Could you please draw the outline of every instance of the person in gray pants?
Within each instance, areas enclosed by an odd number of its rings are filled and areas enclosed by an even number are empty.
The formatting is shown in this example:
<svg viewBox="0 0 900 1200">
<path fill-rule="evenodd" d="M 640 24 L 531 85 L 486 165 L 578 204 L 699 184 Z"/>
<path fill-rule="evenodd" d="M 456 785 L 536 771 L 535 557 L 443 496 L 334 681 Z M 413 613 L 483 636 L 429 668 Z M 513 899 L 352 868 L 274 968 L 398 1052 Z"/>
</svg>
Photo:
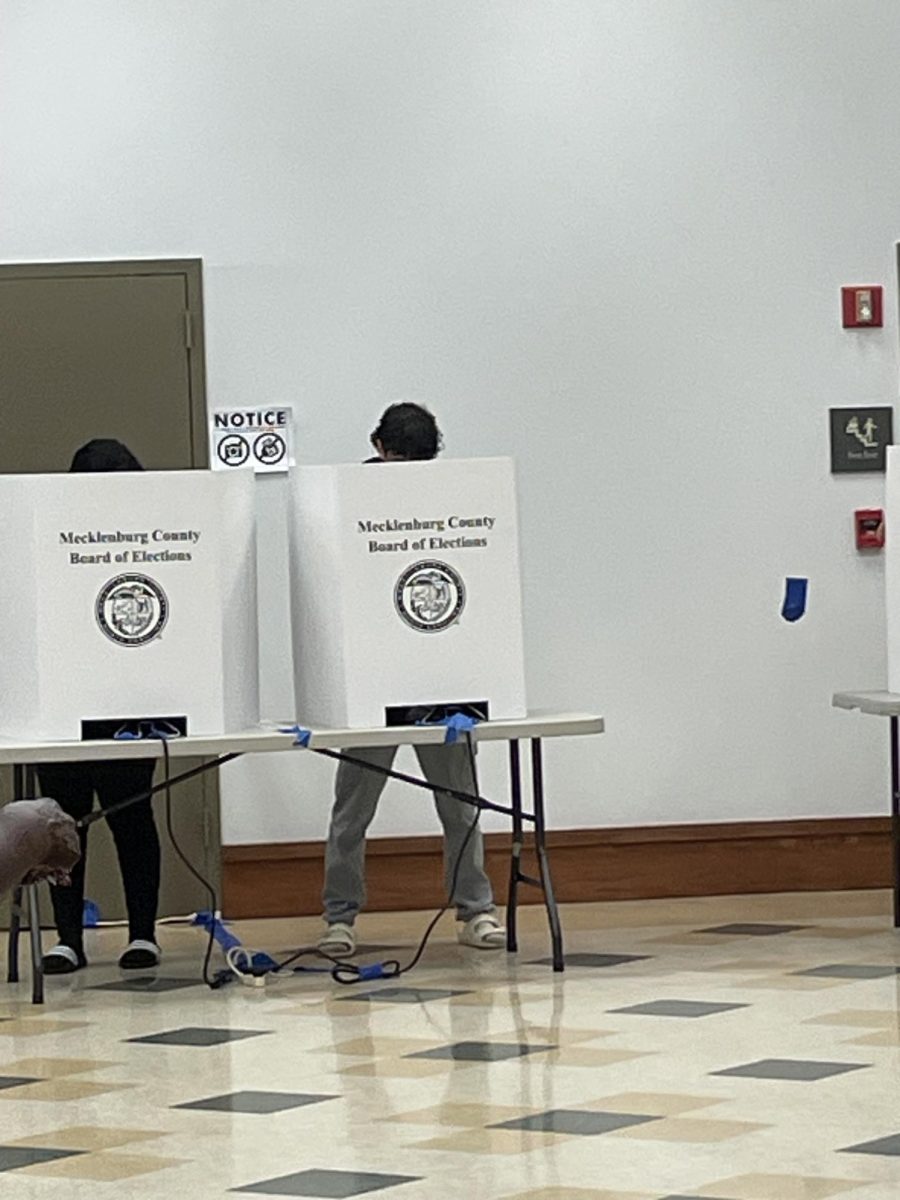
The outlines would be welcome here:
<svg viewBox="0 0 900 1200">
<path fill-rule="evenodd" d="M 447 794 L 444 789 L 477 793 L 468 741 L 451 744 L 415 747 L 423 775 L 434 791 L 435 806 L 444 831 L 444 865 L 446 890 L 461 924 L 458 936 L 462 944 L 481 949 L 502 949 L 507 934 L 497 917 L 491 885 L 484 869 L 484 847 L 480 828 L 472 828 L 479 810 Z M 325 859 L 324 916 L 326 926 L 317 945 L 333 957 L 350 957 L 356 950 L 354 922 L 365 901 L 365 838 L 387 780 L 379 771 L 346 761 L 339 763 Z M 377 456 L 368 462 L 396 462 L 434 459 L 441 448 L 441 436 L 433 415 L 417 404 L 403 403 L 389 406 L 371 437 Z M 396 747 L 369 747 L 352 751 L 351 757 L 374 767 L 390 769 L 396 754 Z"/>
</svg>

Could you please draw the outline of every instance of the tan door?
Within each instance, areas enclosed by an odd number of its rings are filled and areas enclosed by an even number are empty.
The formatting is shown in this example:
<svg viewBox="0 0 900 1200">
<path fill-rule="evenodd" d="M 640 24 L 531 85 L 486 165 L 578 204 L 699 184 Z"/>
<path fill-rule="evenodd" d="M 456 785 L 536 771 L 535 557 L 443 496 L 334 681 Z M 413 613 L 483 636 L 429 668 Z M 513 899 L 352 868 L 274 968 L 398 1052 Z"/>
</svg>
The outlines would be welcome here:
<svg viewBox="0 0 900 1200">
<path fill-rule="evenodd" d="M 147 469 L 178 469 L 207 466 L 200 260 L 181 261 L 49 264 L 0 266 L 0 472 L 50 472 L 67 470 L 74 450 L 95 436 L 123 440 Z M 178 787 L 173 794 L 176 835 L 190 861 L 218 887 L 220 846 L 216 780 L 212 774 Z M 98 822 L 91 830 L 86 895 L 99 905 L 103 919 L 118 920 L 125 915 L 115 851 L 105 822 Z M 164 854 L 160 916 L 178 915 L 208 907 L 208 898 L 168 847 L 160 800 L 156 803 Z M 0 787 L 1 799 L 9 797 L 11 782 L 8 771 Z M 186 770 L 194 761 L 179 760 Z"/>
</svg>

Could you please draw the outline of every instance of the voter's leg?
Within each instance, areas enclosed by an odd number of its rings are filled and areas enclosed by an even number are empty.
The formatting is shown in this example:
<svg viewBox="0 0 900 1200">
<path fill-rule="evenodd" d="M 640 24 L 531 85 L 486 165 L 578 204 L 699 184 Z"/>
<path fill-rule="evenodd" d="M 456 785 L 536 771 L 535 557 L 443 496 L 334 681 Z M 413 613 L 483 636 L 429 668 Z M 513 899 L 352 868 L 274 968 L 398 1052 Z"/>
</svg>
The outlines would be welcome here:
<svg viewBox="0 0 900 1200">
<path fill-rule="evenodd" d="M 68 974 L 86 965 L 83 941 L 84 892 L 87 845 L 87 829 L 79 829 L 81 856 L 71 873 L 71 885 L 64 887 L 50 886 L 51 898 L 59 942 L 43 957 L 42 968 L 45 974 Z M 58 764 L 38 764 L 37 771 L 41 791 L 59 804 L 62 809 L 77 821 L 91 813 L 94 794 L 89 763 L 64 763 Z"/>
<path fill-rule="evenodd" d="M 160 844 L 150 798 L 145 798 L 109 816 L 108 821 L 116 846 L 128 914 L 130 944 L 119 960 L 119 965 L 125 969 L 148 969 L 157 965 L 160 957 L 155 932 L 160 882 Z M 152 785 L 155 762 L 152 758 L 132 761 L 107 761 L 94 764 L 94 781 L 101 808 L 106 809 L 149 790 Z"/>
<path fill-rule="evenodd" d="M 505 942 L 505 931 L 497 919 L 491 884 L 484 869 L 484 845 L 480 828 L 471 828 L 479 815 L 477 808 L 442 791 L 446 788 L 477 795 L 477 782 L 473 771 L 468 743 L 462 742 L 452 745 L 424 745 L 415 747 L 424 776 L 434 789 L 436 807 L 444 830 L 445 883 L 449 899 L 456 907 L 457 919 L 464 923 L 459 938 L 466 944 L 482 948 L 501 948 Z"/>
<path fill-rule="evenodd" d="M 325 857 L 324 918 L 329 928 L 319 941 L 319 947 L 327 953 L 348 955 L 356 948 L 352 926 L 365 901 L 365 838 L 386 783 L 386 777 L 379 771 L 342 760 L 336 774 L 335 793 Z M 348 751 L 351 757 L 386 770 L 391 767 L 396 753 L 396 747 L 370 747 Z"/>
</svg>

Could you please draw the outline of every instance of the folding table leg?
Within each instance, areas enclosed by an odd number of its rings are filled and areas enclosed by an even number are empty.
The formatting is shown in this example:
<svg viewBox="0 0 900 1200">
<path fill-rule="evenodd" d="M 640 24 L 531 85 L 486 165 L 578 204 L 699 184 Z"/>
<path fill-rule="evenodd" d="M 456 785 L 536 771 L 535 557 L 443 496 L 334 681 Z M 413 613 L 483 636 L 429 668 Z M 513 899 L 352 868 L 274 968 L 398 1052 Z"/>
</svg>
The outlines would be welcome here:
<svg viewBox="0 0 900 1200">
<path fill-rule="evenodd" d="M 535 819 L 534 828 L 535 843 L 541 884 L 551 935 L 553 970 L 561 973 L 565 968 L 562 930 L 554 893 L 549 862 L 546 849 L 546 836 L 542 750 L 541 738 L 531 740 L 532 782 L 534 815 Z"/>
<path fill-rule="evenodd" d="M 517 918 L 518 886 L 521 879 L 521 857 L 523 846 L 522 795 L 521 788 L 521 765 L 518 740 L 511 740 L 509 744 L 509 754 L 512 818 L 512 844 L 506 918 L 507 932 L 507 952 L 516 952 L 518 948 L 517 935 Z"/>
</svg>

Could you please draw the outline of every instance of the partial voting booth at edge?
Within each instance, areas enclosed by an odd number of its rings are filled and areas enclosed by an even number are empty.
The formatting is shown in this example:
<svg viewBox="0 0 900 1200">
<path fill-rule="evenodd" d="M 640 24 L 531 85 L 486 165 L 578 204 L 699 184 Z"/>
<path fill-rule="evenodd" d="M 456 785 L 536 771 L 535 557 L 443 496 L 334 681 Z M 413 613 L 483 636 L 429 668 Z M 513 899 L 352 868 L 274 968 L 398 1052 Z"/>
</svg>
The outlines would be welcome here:
<svg viewBox="0 0 900 1200">
<path fill-rule="evenodd" d="M 887 690 L 835 692 L 832 701 L 836 708 L 888 719 L 890 758 L 889 796 L 890 800 L 894 926 L 900 929 L 900 534 L 892 531 L 900 531 L 900 446 L 889 446 L 886 451 L 885 507 L 884 514 L 885 526 L 888 532 L 885 542 L 885 595 L 887 662 Z"/>
<path fill-rule="evenodd" d="M 302 748 L 338 756 L 352 746 L 436 743 L 457 736 L 445 726 L 448 715 L 464 715 L 471 738 L 508 741 L 511 801 L 500 808 L 512 821 L 507 948 L 516 948 L 515 908 L 519 884 L 539 886 L 548 913 L 555 970 L 563 970 L 562 937 L 546 851 L 542 738 L 602 732 L 601 718 L 580 714 L 529 713 L 526 703 L 523 629 L 514 466 L 508 458 L 296 468 L 291 471 L 287 528 L 296 704 L 294 713 L 259 713 L 254 477 L 250 470 L 0 477 L 0 495 L 7 518 L 0 530 L 0 607 L 11 616 L 0 625 L 0 648 L 11 681 L 0 698 L 0 761 L 14 764 L 124 757 L 202 755 L 209 771 L 244 753 Z M 35 999 L 42 998 L 36 889 L 28 888 Z M 527 876 L 520 865 L 526 826 L 533 830 L 539 877 Z M 526 805 L 519 741 L 530 742 L 530 803 Z M 10 978 L 17 976 L 18 923 L 10 938 Z M 17 799 L 29 793 L 34 773 L 17 771 Z"/>
</svg>

